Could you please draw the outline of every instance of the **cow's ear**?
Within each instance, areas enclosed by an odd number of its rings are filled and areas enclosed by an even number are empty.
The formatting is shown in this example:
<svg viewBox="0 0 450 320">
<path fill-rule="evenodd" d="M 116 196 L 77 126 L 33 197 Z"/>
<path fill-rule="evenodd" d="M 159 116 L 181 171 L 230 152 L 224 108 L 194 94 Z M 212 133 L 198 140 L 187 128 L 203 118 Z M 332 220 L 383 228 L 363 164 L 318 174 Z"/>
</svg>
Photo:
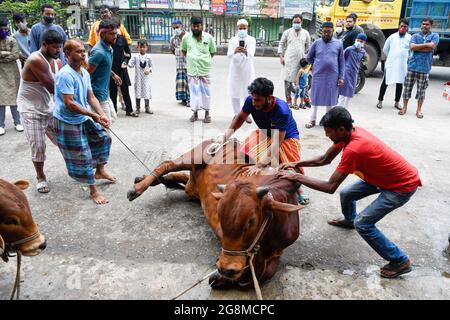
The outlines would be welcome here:
<svg viewBox="0 0 450 320">
<path fill-rule="evenodd" d="M 218 200 L 222 199 L 223 195 L 223 193 L 219 192 L 221 193 L 217 192 L 211 192 L 211 193 L 216 200 Z"/>
<path fill-rule="evenodd" d="M 302 205 L 295 205 L 287 203 L 276 201 L 272 199 L 269 203 L 268 205 L 271 211 L 276 214 L 289 214 L 300 210 L 304 208 L 306 206 Z"/>
<path fill-rule="evenodd" d="M 15 182 L 14 181 L 14 185 L 18 187 L 19 189 L 24 190 L 28 188 L 29 186 L 29 182 L 24 180 L 19 180 Z"/>
</svg>

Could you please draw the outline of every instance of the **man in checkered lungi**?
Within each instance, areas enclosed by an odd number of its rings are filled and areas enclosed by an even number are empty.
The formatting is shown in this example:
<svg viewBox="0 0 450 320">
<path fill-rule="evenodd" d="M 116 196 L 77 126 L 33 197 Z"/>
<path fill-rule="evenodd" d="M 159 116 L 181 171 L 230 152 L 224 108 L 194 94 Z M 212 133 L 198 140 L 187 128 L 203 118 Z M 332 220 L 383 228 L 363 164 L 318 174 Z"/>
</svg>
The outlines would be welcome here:
<svg viewBox="0 0 450 320">
<path fill-rule="evenodd" d="M 17 97 L 17 103 L 24 127 L 26 136 L 30 146 L 31 150 L 32 161 L 35 168 L 37 180 L 36 188 L 39 193 L 47 193 L 50 191 L 46 176 L 44 172 L 44 163 L 46 159 L 46 148 L 45 135 L 56 145 L 56 142 L 53 126 L 53 120 L 52 109 L 54 104 L 52 95 L 54 92 L 54 76 L 62 66 L 62 62 L 59 59 L 60 53 L 64 39 L 59 33 L 53 30 L 48 30 L 42 34 L 42 44 L 40 50 L 33 52 L 27 60 L 22 72 L 22 78 Z"/>
<path fill-rule="evenodd" d="M 406 114 L 408 102 L 411 97 L 412 90 L 415 82 L 417 81 L 417 92 L 415 97 L 417 100 L 417 106 L 416 115 L 419 119 L 423 118 L 422 107 L 425 97 L 425 93 L 428 86 L 429 78 L 429 74 L 431 69 L 433 58 L 433 52 L 439 42 L 439 35 L 430 31 L 433 24 L 433 19 L 428 17 L 422 19 L 421 32 L 413 35 L 410 41 L 410 47 L 412 54 L 408 61 L 408 71 L 404 82 L 403 103 L 403 107 L 398 114 L 402 115 Z"/>
<path fill-rule="evenodd" d="M 111 144 L 111 138 L 104 128 L 108 128 L 110 123 L 99 102 L 93 94 L 89 73 L 81 66 L 85 60 L 86 53 L 82 41 L 70 40 L 65 43 L 64 51 L 69 63 L 56 76 L 55 95 L 56 105 L 53 112 L 55 129 L 58 145 L 64 158 L 69 175 L 78 182 L 88 184 L 90 188 L 90 195 L 96 204 L 105 204 L 109 202 L 97 189 L 95 185 L 95 179 L 105 179 L 116 183 L 116 178 L 105 171 L 105 164 L 108 162 Z M 94 111 L 89 111 L 89 104 Z"/>
<path fill-rule="evenodd" d="M 189 107 L 189 103 L 190 99 L 189 94 L 188 79 L 186 65 L 186 59 L 181 52 L 180 45 L 183 37 L 186 33 L 180 20 L 177 19 L 172 22 L 173 35 L 170 41 L 170 48 L 171 52 L 175 55 L 176 61 L 176 100 L 181 100 L 181 104 Z"/>
</svg>

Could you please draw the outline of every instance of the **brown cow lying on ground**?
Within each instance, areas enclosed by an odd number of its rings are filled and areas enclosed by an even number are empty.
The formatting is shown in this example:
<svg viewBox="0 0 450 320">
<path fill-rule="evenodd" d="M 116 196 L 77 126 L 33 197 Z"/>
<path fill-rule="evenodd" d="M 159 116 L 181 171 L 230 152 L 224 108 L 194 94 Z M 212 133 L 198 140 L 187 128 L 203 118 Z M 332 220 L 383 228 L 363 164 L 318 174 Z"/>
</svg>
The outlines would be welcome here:
<svg viewBox="0 0 450 320">
<path fill-rule="evenodd" d="M 18 181 L 12 184 L 4 180 L 0 179 L 0 254 L 5 261 L 9 259 L 7 253 L 13 251 L 19 251 L 25 256 L 35 256 L 45 249 L 46 243 L 44 236 L 40 234 L 39 230 L 33 219 L 29 205 L 25 195 L 22 191 L 30 185 L 25 181 Z"/>
<path fill-rule="evenodd" d="M 298 205 L 296 194 L 300 184 L 284 179 L 278 180 L 275 171 L 266 174 L 247 177 L 240 174 L 249 166 L 248 159 L 238 152 L 240 146 L 235 142 L 227 145 L 213 156 L 209 156 L 206 151 L 213 140 L 204 142 L 184 155 L 172 161 L 165 161 L 153 170 L 152 174 L 135 180 L 134 189 L 128 192 L 128 199 L 132 201 L 143 193 L 147 188 L 161 183 L 169 187 L 183 187 L 190 198 L 199 199 L 207 220 L 221 242 L 222 251 L 216 264 L 218 272 L 211 276 L 209 282 L 214 289 L 234 284 L 246 286 L 252 283 L 249 266 L 249 256 L 247 250 L 255 253 L 254 260 L 255 269 L 258 280 L 266 280 L 272 277 L 276 271 L 283 249 L 295 242 L 299 234 L 299 221 L 298 210 L 304 207 Z M 188 169 L 190 173 L 180 172 Z"/>
</svg>

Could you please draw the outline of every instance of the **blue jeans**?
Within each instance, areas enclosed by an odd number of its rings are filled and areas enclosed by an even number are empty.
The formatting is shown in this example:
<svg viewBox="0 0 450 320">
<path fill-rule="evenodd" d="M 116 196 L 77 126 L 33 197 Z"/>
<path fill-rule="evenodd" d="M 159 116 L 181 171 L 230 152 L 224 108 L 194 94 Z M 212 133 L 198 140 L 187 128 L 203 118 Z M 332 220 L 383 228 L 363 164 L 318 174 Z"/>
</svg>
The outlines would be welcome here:
<svg viewBox="0 0 450 320">
<path fill-rule="evenodd" d="M 402 263 L 408 261 L 408 256 L 402 251 L 381 232 L 375 225 L 380 220 L 386 215 L 395 209 L 401 207 L 409 200 L 416 190 L 408 193 L 404 193 L 394 192 L 378 188 L 361 180 L 343 189 L 340 193 L 340 197 L 342 212 L 345 217 L 345 219 L 353 223 L 357 231 L 370 246 L 383 258 L 388 261 L 396 263 Z M 356 210 L 356 201 L 373 194 L 380 194 L 372 203 L 357 215 Z"/>
<path fill-rule="evenodd" d="M 18 111 L 17 110 L 17 106 L 10 106 L 11 113 L 14 121 L 14 125 L 16 125 L 21 124 L 20 115 Z M 6 107 L 4 106 L 0 106 L 0 127 L 3 128 L 5 127 L 5 115 Z"/>
</svg>

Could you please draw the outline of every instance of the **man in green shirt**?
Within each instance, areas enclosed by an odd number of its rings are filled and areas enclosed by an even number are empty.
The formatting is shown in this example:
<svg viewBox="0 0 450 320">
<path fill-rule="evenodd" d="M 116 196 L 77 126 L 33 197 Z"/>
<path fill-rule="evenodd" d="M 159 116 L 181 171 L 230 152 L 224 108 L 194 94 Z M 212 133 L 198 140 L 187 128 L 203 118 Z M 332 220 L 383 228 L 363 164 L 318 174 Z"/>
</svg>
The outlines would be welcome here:
<svg viewBox="0 0 450 320">
<path fill-rule="evenodd" d="M 185 35 L 180 44 L 181 50 L 186 58 L 186 62 L 190 95 L 190 104 L 193 114 L 190 119 L 191 122 L 198 120 L 198 110 L 205 109 L 205 114 L 204 123 L 211 123 L 211 118 L 209 114 L 211 97 L 210 90 L 210 74 L 212 58 L 216 51 L 216 47 L 213 36 L 203 31 L 203 21 L 201 17 L 191 17 L 191 32 Z"/>
</svg>

